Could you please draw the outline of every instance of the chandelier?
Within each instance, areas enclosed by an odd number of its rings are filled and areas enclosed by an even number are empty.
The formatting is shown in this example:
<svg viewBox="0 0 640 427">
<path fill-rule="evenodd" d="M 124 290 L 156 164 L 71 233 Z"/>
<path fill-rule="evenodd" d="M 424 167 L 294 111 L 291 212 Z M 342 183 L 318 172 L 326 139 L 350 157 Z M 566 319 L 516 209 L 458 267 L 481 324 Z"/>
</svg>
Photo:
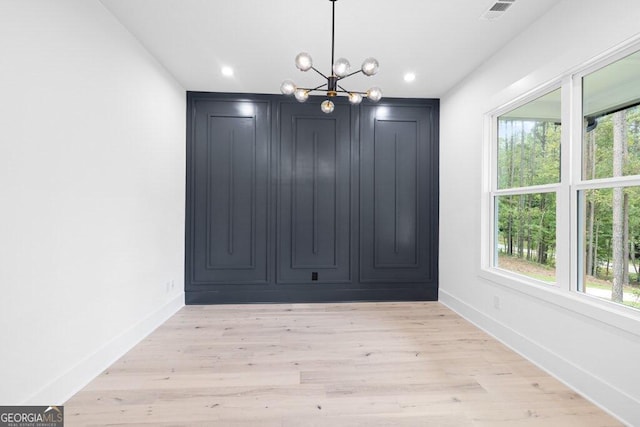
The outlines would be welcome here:
<svg viewBox="0 0 640 427">
<path fill-rule="evenodd" d="M 335 106 L 331 99 L 341 94 L 347 95 L 349 100 L 352 104 L 359 104 L 366 96 L 371 102 L 378 102 L 382 97 L 382 93 L 381 89 L 377 87 L 373 87 L 365 92 L 351 91 L 345 89 L 338 83 L 342 80 L 359 73 L 369 76 L 375 75 L 378 71 L 379 65 L 378 61 L 374 58 L 368 58 L 364 60 L 360 69 L 356 71 L 350 72 L 350 64 L 348 60 L 344 58 L 334 60 L 335 18 L 335 2 L 338 0 L 329 0 L 332 4 L 331 70 L 332 69 L 331 75 L 327 76 L 314 67 L 312 59 L 308 53 L 304 52 L 298 54 L 295 59 L 296 68 L 304 72 L 312 70 L 324 78 L 327 82 L 313 88 L 309 88 L 297 87 L 293 81 L 289 80 L 282 81 L 281 92 L 286 95 L 294 95 L 299 102 L 305 102 L 308 98 L 310 93 L 315 92 L 324 92 L 329 99 L 325 100 L 321 105 L 322 111 L 328 114 L 334 111 Z"/>
</svg>

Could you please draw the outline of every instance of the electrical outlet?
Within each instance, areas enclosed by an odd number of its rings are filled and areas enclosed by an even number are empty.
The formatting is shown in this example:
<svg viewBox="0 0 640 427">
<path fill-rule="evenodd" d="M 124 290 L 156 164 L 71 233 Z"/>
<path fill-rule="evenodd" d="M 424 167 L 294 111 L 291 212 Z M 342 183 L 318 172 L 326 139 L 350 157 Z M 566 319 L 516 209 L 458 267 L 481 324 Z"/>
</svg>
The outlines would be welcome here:
<svg viewBox="0 0 640 427">
<path fill-rule="evenodd" d="M 493 305 L 495 309 L 499 310 L 501 306 L 501 302 L 499 297 L 498 296 L 494 296 L 493 299 Z"/>
</svg>

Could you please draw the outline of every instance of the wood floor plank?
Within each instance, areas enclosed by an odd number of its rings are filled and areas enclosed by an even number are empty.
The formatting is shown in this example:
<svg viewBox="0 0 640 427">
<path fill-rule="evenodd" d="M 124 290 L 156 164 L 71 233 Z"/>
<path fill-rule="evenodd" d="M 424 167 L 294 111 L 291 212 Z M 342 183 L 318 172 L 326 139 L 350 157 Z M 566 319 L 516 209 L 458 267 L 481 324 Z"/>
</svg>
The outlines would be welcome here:
<svg viewBox="0 0 640 427">
<path fill-rule="evenodd" d="M 377 303 L 187 306 L 78 393 L 65 404 L 66 423 L 70 426 L 138 425 L 143 426 L 365 426 L 370 427 L 383 426 L 620 426 L 619 422 L 439 303 Z"/>
</svg>

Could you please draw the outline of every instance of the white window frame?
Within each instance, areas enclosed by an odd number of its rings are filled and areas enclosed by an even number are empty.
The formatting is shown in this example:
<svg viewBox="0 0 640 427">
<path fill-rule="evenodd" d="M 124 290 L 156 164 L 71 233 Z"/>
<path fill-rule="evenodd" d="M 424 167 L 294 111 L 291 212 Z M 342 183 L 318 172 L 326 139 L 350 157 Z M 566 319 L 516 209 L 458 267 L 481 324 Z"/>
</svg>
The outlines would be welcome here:
<svg viewBox="0 0 640 427">
<path fill-rule="evenodd" d="M 561 281 L 558 277 L 558 271 L 557 267 L 561 256 L 560 249 L 560 237 L 558 233 L 558 204 L 560 200 L 563 179 L 562 172 L 562 161 L 567 158 L 563 152 L 565 145 L 565 131 L 561 132 L 561 174 L 559 183 L 502 189 L 498 189 L 498 175 L 497 171 L 498 155 L 498 146 L 495 142 L 498 138 L 498 117 L 559 89 L 562 91 L 562 80 L 555 80 L 512 101 L 485 115 L 485 129 L 489 130 L 485 138 L 491 143 L 485 143 L 485 164 L 483 168 L 485 181 L 485 197 L 483 211 L 489 211 L 489 223 L 482 228 L 485 232 L 482 241 L 489 241 L 490 251 L 484 245 L 481 255 L 482 269 L 490 271 L 498 275 L 515 281 L 524 280 L 528 283 L 543 287 L 556 287 Z M 495 231 L 496 211 L 495 201 L 497 196 L 532 194 L 554 193 L 556 197 L 556 283 L 550 283 L 521 275 L 507 270 L 494 267 L 496 263 L 496 235 Z M 564 116 L 560 119 L 564 121 Z"/>
<path fill-rule="evenodd" d="M 582 78 L 587 75 L 640 50 L 640 36 L 629 41 L 500 106 L 488 112 L 484 116 L 483 154 L 482 158 L 481 243 L 479 276 L 507 289 L 534 297 L 601 321 L 626 331 L 635 331 L 639 335 L 640 310 L 590 295 L 578 290 L 580 246 L 578 193 L 584 190 L 625 186 L 640 186 L 640 175 L 590 180 L 582 180 L 582 145 L 583 141 L 582 92 Z M 547 94 L 559 88 L 561 92 L 561 121 L 563 125 L 561 136 L 560 182 L 556 184 L 501 190 L 497 188 L 497 159 L 498 117 L 510 111 Z M 537 193 L 542 192 L 556 192 L 556 283 L 552 284 L 502 269 L 494 267 L 496 242 L 495 213 L 495 197 L 500 195 Z"/>
</svg>

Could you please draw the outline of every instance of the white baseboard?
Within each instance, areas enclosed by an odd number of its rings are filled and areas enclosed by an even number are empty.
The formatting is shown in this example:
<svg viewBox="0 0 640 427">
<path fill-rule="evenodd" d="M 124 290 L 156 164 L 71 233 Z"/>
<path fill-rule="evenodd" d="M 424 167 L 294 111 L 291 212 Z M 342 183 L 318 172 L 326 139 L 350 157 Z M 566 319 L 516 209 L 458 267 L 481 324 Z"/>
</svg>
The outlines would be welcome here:
<svg viewBox="0 0 640 427">
<path fill-rule="evenodd" d="M 640 426 L 640 401 L 602 379 L 585 370 L 558 354 L 534 341 L 508 326 L 483 313 L 444 290 L 439 289 L 439 301 L 469 321 L 501 342 L 505 345 L 586 398 L 625 424 L 631 426 Z"/>
<path fill-rule="evenodd" d="M 172 316 L 184 306 L 184 291 L 163 306 L 109 342 L 105 344 L 88 357 L 78 363 L 65 373 L 44 387 L 22 403 L 24 405 L 50 405 L 55 404 L 62 405 L 91 381 Z"/>
</svg>

